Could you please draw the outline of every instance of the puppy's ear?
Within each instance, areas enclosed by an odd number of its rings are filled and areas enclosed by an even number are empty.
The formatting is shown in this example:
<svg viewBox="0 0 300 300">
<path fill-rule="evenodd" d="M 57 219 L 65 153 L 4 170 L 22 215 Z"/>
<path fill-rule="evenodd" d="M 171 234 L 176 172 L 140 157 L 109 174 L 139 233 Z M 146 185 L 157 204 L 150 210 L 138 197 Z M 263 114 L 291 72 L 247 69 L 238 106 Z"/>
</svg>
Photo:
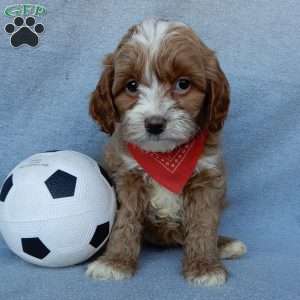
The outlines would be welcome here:
<svg viewBox="0 0 300 300">
<path fill-rule="evenodd" d="M 213 54 L 208 60 L 208 64 L 206 68 L 207 87 L 206 94 L 206 100 L 205 100 L 207 107 L 208 128 L 210 132 L 216 132 L 220 131 L 223 127 L 229 108 L 230 98 L 230 91 L 229 84 L 226 77 L 221 68 L 216 57 Z"/>
<path fill-rule="evenodd" d="M 114 72 L 113 59 L 113 55 L 109 54 L 105 59 L 103 63 L 104 67 L 101 77 L 94 92 L 93 92 L 91 96 L 89 110 L 90 114 L 93 118 L 101 127 L 102 131 L 111 135 L 113 134 L 115 127 L 115 123 L 118 119 L 117 112 L 113 100 L 112 89 Z"/>
</svg>

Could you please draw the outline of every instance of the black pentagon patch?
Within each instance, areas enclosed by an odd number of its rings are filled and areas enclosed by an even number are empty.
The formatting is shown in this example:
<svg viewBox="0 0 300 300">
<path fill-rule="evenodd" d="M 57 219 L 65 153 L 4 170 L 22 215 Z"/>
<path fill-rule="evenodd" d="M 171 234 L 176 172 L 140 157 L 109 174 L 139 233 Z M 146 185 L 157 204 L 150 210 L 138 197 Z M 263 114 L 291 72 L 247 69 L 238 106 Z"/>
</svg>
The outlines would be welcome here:
<svg viewBox="0 0 300 300">
<path fill-rule="evenodd" d="M 99 164 L 98 165 L 98 166 L 100 170 L 101 173 L 109 184 L 111 186 L 113 186 L 113 182 L 112 180 L 105 169 Z"/>
<path fill-rule="evenodd" d="M 49 151 L 45 151 L 45 153 L 56 152 L 61 151 L 59 150 L 47 150 Z"/>
<path fill-rule="evenodd" d="M 98 248 L 107 237 L 109 233 L 109 222 L 107 222 L 100 225 L 98 225 L 92 238 L 90 242 L 90 246 L 91 244 L 94 248 Z"/>
<path fill-rule="evenodd" d="M 22 248 L 24 252 L 25 253 L 36 258 L 41 259 L 45 258 L 50 252 L 50 251 L 43 243 L 39 238 L 35 237 L 35 238 L 21 238 Z"/>
<path fill-rule="evenodd" d="M 13 185 L 13 175 L 10 175 L 6 180 L 3 185 L 0 193 L 0 201 L 4 202 L 9 192 Z"/>
<path fill-rule="evenodd" d="M 75 191 L 77 178 L 74 176 L 68 173 L 61 170 L 58 170 L 50 176 L 45 182 L 46 185 L 49 191 L 54 199 L 66 197 L 70 197 L 74 195 Z"/>
</svg>

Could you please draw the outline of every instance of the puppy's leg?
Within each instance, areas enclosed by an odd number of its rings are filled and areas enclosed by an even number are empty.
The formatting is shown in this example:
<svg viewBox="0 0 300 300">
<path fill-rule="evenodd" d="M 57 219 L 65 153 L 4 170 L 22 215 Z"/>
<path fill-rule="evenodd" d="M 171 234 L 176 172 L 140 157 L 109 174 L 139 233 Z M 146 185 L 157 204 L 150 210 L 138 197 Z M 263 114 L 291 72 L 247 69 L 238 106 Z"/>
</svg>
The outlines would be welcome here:
<svg viewBox="0 0 300 300">
<path fill-rule="evenodd" d="M 116 220 L 104 255 L 100 257 L 89 265 L 87 271 L 87 275 L 95 279 L 103 280 L 108 279 L 114 279 L 119 280 L 131 277 L 136 271 L 140 250 L 144 207 L 147 199 L 146 194 L 146 186 L 144 185 L 141 177 L 134 173 L 129 173 L 118 179 L 116 186 L 120 207 L 117 213 Z"/>
<path fill-rule="evenodd" d="M 195 176 L 190 181 L 184 191 L 184 220 L 185 232 L 184 249 L 183 272 L 185 278 L 192 283 L 196 285 L 203 285 L 208 286 L 217 285 L 221 285 L 225 283 L 227 276 L 227 272 L 220 260 L 217 244 L 218 240 L 217 232 L 219 220 L 219 216 L 222 209 L 222 202 L 224 198 L 225 190 L 225 182 L 223 176 L 214 176 L 207 171 L 207 174 Z"/>
<path fill-rule="evenodd" d="M 163 247 L 178 246 L 182 246 L 184 243 L 184 232 L 182 224 L 165 222 L 153 223 L 149 220 L 145 222 L 144 238 L 145 242 L 155 245 Z M 242 241 L 228 237 L 224 236 L 218 236 L 217 244 L 219 256 L 222 259 L 235 259 L 240 257 L 244 255 L 247 251 L 247 247 Z"/>
</svg>

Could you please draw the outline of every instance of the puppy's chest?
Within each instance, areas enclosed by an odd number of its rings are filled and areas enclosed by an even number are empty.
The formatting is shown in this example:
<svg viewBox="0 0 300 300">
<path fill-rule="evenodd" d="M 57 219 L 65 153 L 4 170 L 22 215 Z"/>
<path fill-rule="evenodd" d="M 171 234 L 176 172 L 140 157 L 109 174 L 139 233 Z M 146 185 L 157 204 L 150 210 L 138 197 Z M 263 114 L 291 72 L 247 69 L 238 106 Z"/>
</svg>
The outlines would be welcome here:
<svg viewBox="0 0 300 300">
<path fill-rule="evenodd" d="M 151 179 L 150 181 L 151 187 L 149 203 L 150 203 L 149 207 L 148 216 L 152 219 L 160 219 L 169 220 L 173 222 L 181 222 L 183 217 L 183 198 L 181 194 L 177 194 L 173 193 L 160 185 L 155 181 Z"/>
<path fill-rule="evenodd" d="M 156 220 L 158 221 L 162 219 L 168 221 L 172 222 L 181 223 L 183 219 L 183 211 L 184 213 L 183 204 L 183 195 L 174 193 L 165 188 L 152 179 L 150 179 L 151 190 L 150 195 L 150 199 L 149 215 L 150 219 Z M 206 169 L 216 168 L 219 160 L 219 156 L 218 155 L 214 156 L 210 156 L 199 159 L 195 171 L 196 175 L 200 173 Z"/>
<path fill-rule="evenodd" d="M 149 210 L 147 216 L 154 222 L 162 220 L 169 222 L 181 223 L 183 219 L 183 202 L 184 202 L 182 194 L 177 194 L 170 191 L 162 186 L 149 176 L 146 173 L 145 175 L 147 179 L 147 184 L 150 184 L 149 205 Z M 218 168 L 221 157 L 219 152 L 209 155 L 203 155 L 198 161 L 194 173 L 198 174 L 205 170 L 210 169 L 214 169 Z M 132 157 L 125 155 L 127 156 L 123 156 L 123 160 L 128 170 L 138 169 L 143 170 Z"/>
</svg>

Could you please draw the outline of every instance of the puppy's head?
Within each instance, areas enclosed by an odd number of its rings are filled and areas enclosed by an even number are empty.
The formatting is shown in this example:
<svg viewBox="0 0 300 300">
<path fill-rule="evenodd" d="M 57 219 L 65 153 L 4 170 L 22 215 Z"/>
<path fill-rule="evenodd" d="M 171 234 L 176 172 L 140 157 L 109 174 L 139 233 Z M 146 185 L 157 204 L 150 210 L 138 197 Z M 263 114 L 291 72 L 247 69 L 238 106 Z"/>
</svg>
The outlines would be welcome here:
<svg viewBox="0 0 300 300">
<path fill-rule="evenodd" d="M 229 86 L 226 78 L 213 52 L 207 48 L 190 28 L 182 23 L 151 19 L 132 27 L 123 38 L 114 53 L 108 55 L 104 61 L 104 69 L 96 89 L 92 94 L 90 105 L 90 114 L 100 125 L 104 132 L 111 134 L 118 128 L 126 142 L 135 144 L 147 151 L 156 151 L 163 152 L 172 150 L 177 146 L 186 142 L 200 130 L 207 128 L 210 132 L 217 132 L 222 128 L 229 106 Z"/>
</svg>

